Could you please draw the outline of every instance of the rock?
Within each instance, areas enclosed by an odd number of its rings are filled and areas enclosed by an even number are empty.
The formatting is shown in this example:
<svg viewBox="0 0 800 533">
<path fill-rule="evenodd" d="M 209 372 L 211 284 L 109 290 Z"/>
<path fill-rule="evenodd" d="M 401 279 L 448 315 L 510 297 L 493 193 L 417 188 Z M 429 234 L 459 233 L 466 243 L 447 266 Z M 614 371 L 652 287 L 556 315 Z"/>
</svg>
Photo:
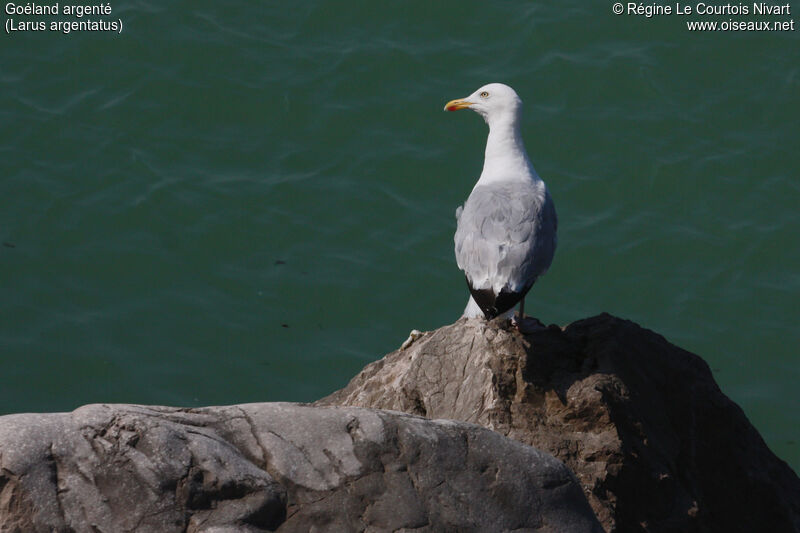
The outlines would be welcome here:
<svg viewBox="0 0 800 533">
<path fill-rule="evenodd" d="M 367 366 L 347 387 L 316 403 L 320 405 L 345 405 L 397 410 L 433 418 L 447 418 L 479 424 L 549 453 L 564 461 L 576 474 L 599 520 L 608 532 L 800 532 L 800 481 L 794 472 L 771 452 L 738 406 L 721 392 L 704 360 L 667 342 L 664 338 L 633 323 L 604 314 L 560 328 L 554 325 L 525 337 L 501 324 L 467 318 L 422 336 L 404 350 L 399 350 Z"/>
<path fill-rule="evenodd" d="M 602 532 L 573 474 L 554 457 L 475 425 L 450 421 L 434 421 L 399 413 L 366 409 L 275 403 L 192 409 L 122 405 L 90 405 L 65 414 L 20 414 L 0 417 L 0 532 L 263 532 L 437 532 L 441 531 Z"/>
</svg>

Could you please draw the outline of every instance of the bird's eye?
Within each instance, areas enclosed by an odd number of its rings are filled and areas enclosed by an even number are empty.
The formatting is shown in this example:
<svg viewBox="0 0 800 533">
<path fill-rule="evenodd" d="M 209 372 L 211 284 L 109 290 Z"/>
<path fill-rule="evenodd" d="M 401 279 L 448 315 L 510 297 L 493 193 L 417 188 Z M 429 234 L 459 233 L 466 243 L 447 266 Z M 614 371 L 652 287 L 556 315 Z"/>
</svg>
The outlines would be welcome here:
<svg viewBox="0 0 800 533">
<path fill-rule="evenodd" d="M 483 98 L 488 98 L 489 94 L 488 92 L 484 91 L 480 93 L 480 97 Z"/>
</svg>

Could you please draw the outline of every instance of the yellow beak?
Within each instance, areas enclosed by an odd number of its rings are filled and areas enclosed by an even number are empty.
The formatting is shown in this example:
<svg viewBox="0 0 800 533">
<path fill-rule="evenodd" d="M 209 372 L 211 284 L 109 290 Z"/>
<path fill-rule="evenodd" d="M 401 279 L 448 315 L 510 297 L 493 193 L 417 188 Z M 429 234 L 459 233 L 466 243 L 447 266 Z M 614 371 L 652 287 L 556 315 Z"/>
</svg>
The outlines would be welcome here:
<svg viewBox="0 0 800 533">
<path fill-rule="evenodd" d="M 463 99 L 456 99 L 451 101 L 446 104 L 444 109 L 448 111 L 454 111 L 467 108 L 471 106 L 471 103 Z"/>
</svg>

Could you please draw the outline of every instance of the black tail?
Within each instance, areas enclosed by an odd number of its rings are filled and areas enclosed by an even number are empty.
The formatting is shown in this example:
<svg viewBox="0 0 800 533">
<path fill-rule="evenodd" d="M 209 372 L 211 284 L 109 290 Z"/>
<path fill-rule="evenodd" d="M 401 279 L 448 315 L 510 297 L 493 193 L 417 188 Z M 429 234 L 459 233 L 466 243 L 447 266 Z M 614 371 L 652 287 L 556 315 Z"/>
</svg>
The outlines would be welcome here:
<svg viewBox="0 0 800 533">
<path fill-rule="evenodd" d="M 514 307 L 519 301 L 523 299 L 532 286 L 532 284 L 528 286 L 521 292 L 508 292 L 502 291 L 496 295 L 492 289 L 474 289 L 467 278 L 467 285 L 474 300 L 481 309 L 488 321 L 504 313 Z"/>
</svg>

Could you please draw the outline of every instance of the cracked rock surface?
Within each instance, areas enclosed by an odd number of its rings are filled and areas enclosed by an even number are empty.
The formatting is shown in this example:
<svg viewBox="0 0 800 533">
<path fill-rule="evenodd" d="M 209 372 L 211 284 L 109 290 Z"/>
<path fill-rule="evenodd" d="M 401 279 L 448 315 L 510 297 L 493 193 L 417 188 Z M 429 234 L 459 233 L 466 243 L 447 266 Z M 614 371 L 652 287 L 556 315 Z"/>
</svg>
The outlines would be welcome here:
<svg viewBox="0 0 800 533">
<path fill-rule="evenodd" d="M 88 405 L 71 413 L 0 416 L 0 532 L 261 532 L 439 532 L 443 531 L 602 532 L 573 474 L 554 457 L 476 425 L 444 420 L 430 420 L 401 413 L 350 407 L 312 407 L 298 404 L 270 403 L 194 409 L 124 405 Z"/>
<path fill-rule="evenodd" d="M 800 481 L 792 469 L 771 452 L 739 407 L 721 392 L 704 360 L 667 342 L 663 337 L 628 321 L 604 314 L 561 327 L 551 326 L 524 337 L 499 323 L 467 318 L 416 338 L 409 346 L 367 366 L 343 389 L 322 400 L 316 405 L 349 405 L 402 411 L 432 418 L 447 418 L 479 424 L 558 457 L 576 474 L 601 524 L 610 532 L 800 532 Z"/>
</svg>

